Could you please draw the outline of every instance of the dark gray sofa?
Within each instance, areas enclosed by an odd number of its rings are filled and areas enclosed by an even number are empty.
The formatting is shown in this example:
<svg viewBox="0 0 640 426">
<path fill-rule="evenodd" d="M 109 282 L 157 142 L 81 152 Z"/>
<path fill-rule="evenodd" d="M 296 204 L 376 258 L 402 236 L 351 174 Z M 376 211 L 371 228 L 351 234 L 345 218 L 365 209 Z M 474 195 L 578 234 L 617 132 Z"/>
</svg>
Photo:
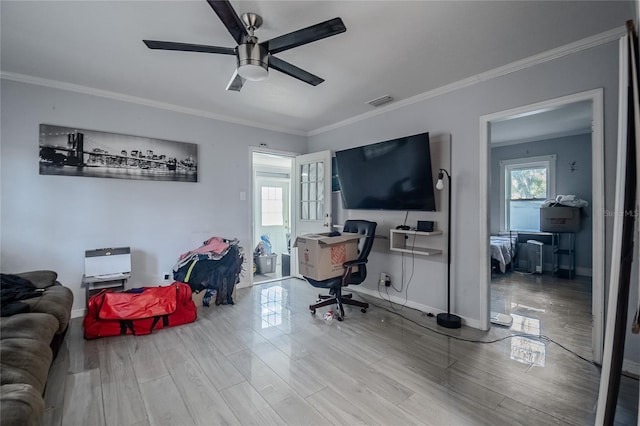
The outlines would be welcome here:
<svg viewBox="0 0 640 426">
<path fill-rule="evenodd" d="M 0 422 L 3 426 L 24 425 L 41 425 L 44 408 L 43 395 L 50 366 L 61 344 L 68 327 L 73 303 L 73 293 L 57 281 L 57 273 L 50 271 L 33 271 L 17 275 L 30 281 L 39 289 L 43 289 L 42 296 L 20 301 L 29 305 L 29 312 L 0 318 Z"/>
</svg>

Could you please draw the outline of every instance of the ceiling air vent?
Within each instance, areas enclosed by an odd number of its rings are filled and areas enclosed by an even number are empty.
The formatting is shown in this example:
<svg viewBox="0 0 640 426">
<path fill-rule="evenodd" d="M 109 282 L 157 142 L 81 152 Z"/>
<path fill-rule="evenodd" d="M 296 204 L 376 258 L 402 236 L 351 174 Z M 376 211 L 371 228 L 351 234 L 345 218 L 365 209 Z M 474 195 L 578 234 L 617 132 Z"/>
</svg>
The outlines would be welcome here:
<svg viewBox="0 0 640 426">
<path fill-rule="evenodd" d="M 380 97 L 367 102 L 367 104 L 372 105 L 370 106 L 378 107 L 389 102 L 393 101 L 393 97 L 389 95 L 385 95 L 385 96 Z"/>
</svg>

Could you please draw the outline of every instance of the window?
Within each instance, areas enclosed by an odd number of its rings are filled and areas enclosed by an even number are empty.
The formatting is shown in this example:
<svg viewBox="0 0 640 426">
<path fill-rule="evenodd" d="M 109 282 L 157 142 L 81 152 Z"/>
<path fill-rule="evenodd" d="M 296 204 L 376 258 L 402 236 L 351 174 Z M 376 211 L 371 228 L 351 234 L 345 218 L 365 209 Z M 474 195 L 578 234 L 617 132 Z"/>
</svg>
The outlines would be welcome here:
<svg viewBox="0 0 640 426">
<path fill-rule="evenodd" d="M 555 196 L 555 155 L 535 157 L 501 161 L 501 227 L 503 231 L 512 230 L 539 231 L 539 210 L 544 201 Z"/>
<path fill-rule="evenodd" d="M 283 191 L 281 187 L 275 187 L 263 186 L 261 189 L 261 201 L 262 203 L 261 226 L 282 226 L 284 223 L 284 214 Z"/>
</svg>

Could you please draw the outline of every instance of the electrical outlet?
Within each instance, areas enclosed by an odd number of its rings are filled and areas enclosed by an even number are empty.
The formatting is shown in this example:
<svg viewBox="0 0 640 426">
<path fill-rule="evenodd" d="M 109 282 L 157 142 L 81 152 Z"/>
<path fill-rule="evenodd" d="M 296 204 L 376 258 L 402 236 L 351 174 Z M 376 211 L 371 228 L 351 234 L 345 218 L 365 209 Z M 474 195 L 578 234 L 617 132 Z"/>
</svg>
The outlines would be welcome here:
<svg viewBox="0 0 640 426">
<path fill-rule="evenodd" d="M 379 285 L 385 285 L 386 281 L 387 274 L 383 272 L 380 275 Z"/>
<path fill-rule="evenodd" d="M 391 284 L 391 279 L 389 275 L 389 274 L 383 272 L 380 274 L 380 278 L 379 285 L 390 286 Z"/>
</svg>

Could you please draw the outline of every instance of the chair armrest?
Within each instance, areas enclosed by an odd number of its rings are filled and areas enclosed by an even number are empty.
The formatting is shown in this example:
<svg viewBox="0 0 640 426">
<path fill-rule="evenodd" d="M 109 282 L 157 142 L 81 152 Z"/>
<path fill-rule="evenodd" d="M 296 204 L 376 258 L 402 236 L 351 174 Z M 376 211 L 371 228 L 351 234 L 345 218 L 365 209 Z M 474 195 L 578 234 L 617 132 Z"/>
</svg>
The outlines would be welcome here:
<svg viewBox="0 0 640 426">
<path fill-rule="evenodd" d="M 348 262 L 343 263 L 343 267 L 348 268 L 357 265 L 362 265 L 367 263 L 367 259 L 363 260 L 359 260 L 355 259 L 357 260 L 346 261 Z"/>
</svg>

